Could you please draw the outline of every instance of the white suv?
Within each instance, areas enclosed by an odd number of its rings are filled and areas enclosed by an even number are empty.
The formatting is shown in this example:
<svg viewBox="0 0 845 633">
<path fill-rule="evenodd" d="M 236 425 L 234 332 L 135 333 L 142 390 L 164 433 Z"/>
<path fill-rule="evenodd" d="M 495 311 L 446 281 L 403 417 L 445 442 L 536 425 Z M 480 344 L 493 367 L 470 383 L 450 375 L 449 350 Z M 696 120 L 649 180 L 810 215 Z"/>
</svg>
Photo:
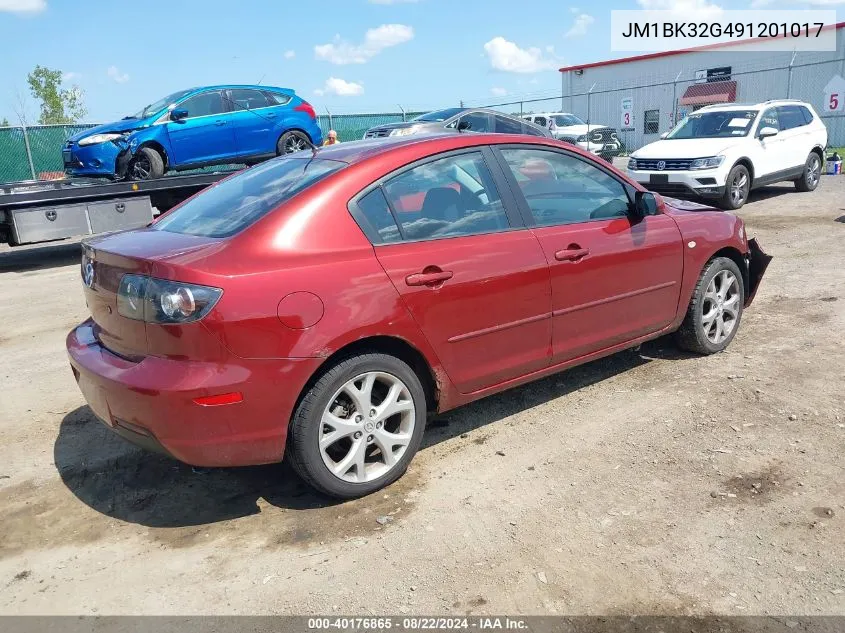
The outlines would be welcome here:
<svg viewBox="0 0 845 633">
<path fill-rule="evenodd" d="M 593 124 L 589 125 L 573 114 L 558 112 L 556 113 L 540 113 L 524 115 L 523 119 L 549 130 L 556 139 L 565 141 L 576 145 L 585 150 L 608 159 L 619 154 L 622 150 L 622 144 L 619 139 L 616 130 L 605 125 Z"/>
<path fill-rule="evenodd" d="M 809 104 L 793 100 L 774 100 L 754 105 L 720 105 L 701 108 L 681 121 L 660 140 L 633 152 L 628 163 L 628 173 L 636 180 L 652 190 L 669 195 L 694 195 L 714 199 L 720 207 L 731 210 L 740 208 L 746 201 L 750 190 L 780 181 L 793 181 L 798 191 L 813 191 L 819 183 L 827 140 L 827 128 Z"/>
</svg>

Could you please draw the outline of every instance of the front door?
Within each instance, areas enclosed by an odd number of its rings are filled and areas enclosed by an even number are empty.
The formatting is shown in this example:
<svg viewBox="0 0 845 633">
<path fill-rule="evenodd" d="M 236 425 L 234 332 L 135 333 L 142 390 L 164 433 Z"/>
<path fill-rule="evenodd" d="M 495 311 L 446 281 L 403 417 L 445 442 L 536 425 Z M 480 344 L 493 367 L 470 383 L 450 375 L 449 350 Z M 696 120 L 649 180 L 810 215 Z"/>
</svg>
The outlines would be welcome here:
<svg viewBox="0 0 845 633">
<path fill-rule="evenodd" d="M 770 176 L 790 166 L 790 158 L 786 155 L 788 148 L 784 141 L 784 137 L 782 133 L 777 108 L 773 107 L 766 110 L 760 118 L 755 133 L 755 143 L 754 147 L 757 155 L 752 157 L 755 168 L 755 179 Z M 779 134 L 765 138 L 760 138 L 759 133 L 764 126 L 777 129 Z"/>
<path fill-rule="evenodd" d="M 166 123 L 171 146 L 170 155 L 171 166 L 182 166 L 195 163 L 214 162 L 233 157 L 236 153 L 235 135 L 229 110 L 220 90 L 213 90 L 200 93 L 189 98 L 175 106 L 174 110 L 187 110 L 187 116 L 179 120 L 171 120 Z"/>
<path fill-rule="evenodd" d="M 520 203 L 527 221 L 532 223 L 550 266 L 552 294 L 553 363 L 565 362 L 658 331 L 673 322 L 677 311 L 682 269 L 682 243 L 680 231 L 670 217 L 660 214 L 634 220 L 630 213 L 631 187 L 598 164 L 561 150 L 502 148 L 500 156 L 514 182 L 513 189 L 522 193 Z"/>
<path fill-rule="evenodd" d="M 492 156 L 487 149 L 455 153 L 407 168 L 358 201 L 356 213 L 365 216 L 359 223 L 367 225 L 379 260 L 459 392 L 469 393 L 549 366 L 551 344 L 549 266 L 535 236 L 523 226 L 511 204 L 506 209 L 488 166 Z"/>
</svg>

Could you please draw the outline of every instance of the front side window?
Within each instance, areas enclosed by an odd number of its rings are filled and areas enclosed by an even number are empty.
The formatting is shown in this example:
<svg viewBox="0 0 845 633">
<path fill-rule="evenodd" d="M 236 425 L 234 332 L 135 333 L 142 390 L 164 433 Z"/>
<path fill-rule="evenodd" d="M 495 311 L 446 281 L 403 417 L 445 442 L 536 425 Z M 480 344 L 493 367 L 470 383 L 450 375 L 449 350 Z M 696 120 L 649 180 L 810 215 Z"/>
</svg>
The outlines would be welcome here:
<svg viewBox="0 0 845 633">
<path fill-rule="evenodd" d="M 571 114 L 561 114 L 552 116 L 554 121 L 556 125 L 560 127 L 565 127 L 579 125 L 584 125 L 584 122 L 579 118 Z"/>
<path fill-rule="evenodd" d="M 722 110 L 724 111 L 698 112 L 692 113 L 678 123 L 667 135 L 666 139 L 723 138 L 747 136 L 759 111 L 753 110 Z"/>
<path fill-rule="evenodd" d="M 544 127 L 548 127 L 548 122 L 546 118 L 547 117 L 540 116 L 536 116 L 538 117 L 535 117 L 533 122 L 537 125 Z"/>
<path fill-rule="evenodd" d="M 773 107 L 765 111 L 761 117 L 758 126 L 758 131 L 766 127 L 771 127 L 779 131 L 782 129 L 780 123 L 777 108 Z"/>
<path fill-rule="evenodd" d="M 399 225 L 400 234 L 404 240 L 420 240 L 472 235 L 502 231 L 510 228 L 507 216 L 489 170 L 480 151 L 443 158 L 423 164 L 407 171 L 387 181 L 383 186 L 384 195 Z"/>
<path fill-rule="evenodd" d="M 646 110 L 644 113 L 644 134 L 657 134 L 659 131 L 659 110 Z"/>
<path fill-rule="evenodd" d="M 220 91 L 210 91 L 193 96 L 178 105 L 177 108 L 188 112 L 187 118 L 194 118 L 204 116 L 218 115 L 226 112 L 222 95 Z"/>
<path fill-rule="evenodd" d="M 535 222 L 539 226 L 551 226 L 585 222 L 593 220 L 626 217 L 629 211 L 629 199 L 623 184 L 602 170 L 588 162 L 572 156 L 551 151 L 535 149 L 503 149 L 502 153 L 527 203 Z"/>
<path fill-rule="evenodd" d="M 258 90 L 250 89 L 234 89 L 229 91 L 230 98 L 233 110 L 248 110 L 266 107 L 272 105 L 268 100 L 264 93 Z"/>
<path fill-rule="evenodd" d="M 270 161 L 244 171 L 205 190 L 176 209 L 165 215 L 151 227 L 155 230 L 218 238 L 231 236 L 249 226 L 298 193 L 327 176 L 345 167 L 346 163 L 328 160 L 287 157 Z"/>
<path fill-rule="evenodd" d="M 481 112 L 472 112 L 460 118 L 459 128 L 463 130 L 468 131 L 483 133 L 491 131 L 490 124 L 490 118 L 487 113 Z"/>
</svg>

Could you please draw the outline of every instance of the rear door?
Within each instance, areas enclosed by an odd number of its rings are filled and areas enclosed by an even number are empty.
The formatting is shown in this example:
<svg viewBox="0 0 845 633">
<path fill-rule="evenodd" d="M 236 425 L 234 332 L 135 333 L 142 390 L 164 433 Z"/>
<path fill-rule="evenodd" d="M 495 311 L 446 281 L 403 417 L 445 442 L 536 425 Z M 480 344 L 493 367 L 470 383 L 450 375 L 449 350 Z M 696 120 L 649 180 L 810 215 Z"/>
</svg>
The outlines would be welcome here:
<svg viewBox="0 0 845 633">
<path fill-rule="evenodd" d="M 802 109 L 798 105 L 778 106 L 778 116 L 781 129 L 781 140 L 787 161 L 782 169 L 803 170 L 806 160 L 813 146 L 812 129 L 808 124 Z"/>
<path fill-rule="evenodd" d="M 374 244 L 377 257 L 460 393 L 469 393 L 549 366 L 551 340 L 549 271 L 543 252 L 533 233 L 523 226 L 509 193 L 489 149 L 476 149 L 446 154 L 404 168 L 358 198 L 352 205 L 353 216 Z"/>
<path fill-rule="evenodd" d="M 171 145 L 170 158 L 173 165 L 186 165 L 194 163 L 212 162 L 235 157 L 237 153 L 232 118 L 222 90 L 210 90 L 195 95 L 178 104 L 175 109 L 186 110 L 188 114 L 186 118 L 176 121 L 171 120 L 166 123 Z"/>
<path fill-rule="evenodd" d="M 231 115 L 238 155 L 245 156 L 271 154 L 275 152 L 276 142 L 274 131 L 279 115 L 278 110 L 280 106 L 269 98 L 264 92 L 256 89 L 233 89 L 226 92 L 232 114 Z"/>
<path fill-rule="evenodd" d="M 519 203 L 527 223 L 532 224 L 550 266 L 552 297 L 553 363 L 565 362 L 659 330 L 673 322 L 677 312 L 682 272 L 682 242 L 679 230 L 671 217 L 660 214 L 634 221 L 628 212 L 633 188 L 599 164 L 564 151 L 524 146 L 500 146 L 496 153 L 512 181 L 512 190 L 521 194 Z"/>
</svg>

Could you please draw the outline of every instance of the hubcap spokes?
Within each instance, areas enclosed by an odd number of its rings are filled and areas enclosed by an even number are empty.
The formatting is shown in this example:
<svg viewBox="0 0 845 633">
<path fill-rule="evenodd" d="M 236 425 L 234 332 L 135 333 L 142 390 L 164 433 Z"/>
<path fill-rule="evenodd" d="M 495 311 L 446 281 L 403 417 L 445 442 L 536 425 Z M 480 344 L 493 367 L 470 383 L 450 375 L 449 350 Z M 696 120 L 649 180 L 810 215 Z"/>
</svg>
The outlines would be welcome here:
<svg viewBox="0 0 845 633">
<path fill-rule="evenodd" d="M 810 164 L 806 178 L 807 182 L 810 186 L 814 186 L 819 179 L 820 171 L 820 164 L 818 159 L 813 159 Z"/>
<path fill-rule="evenodd" d="M 151 167 L 147 160 L 139 160 L 135 162 L 133 172 L 134 176 L 139 179 L 145 179 L 149 176 Z"/>
<path fill-rule="evenodd" d="M 286 149 L 287 153 L 292 153 L 301 150 L 305 148 L 305 143 L 299 138 L 294 136 L 289 139 L 286 144 Z"/>
<path fill-rule="evenodd" d="M 744 174 L 738 174 L 733 180 L 731 184 L 731 197 L 735 204 L 737 204 L 744 200 L 745 196 L 745 191 L 748 180 L 747 175 L 743 173 Z"/>
<path fill-rule="evenodd" d="M 737 278 L 730 270 L 722 270 L 711 280 L 704 295 L 702 319 L 703 332 L 709 341 L 714 344 L 720 344 L 731 335 L 736 326 L 740 308 L 739 303 L 740 298 L 739 283 Z"/>
<path fill-rule="evenodd" d="M 391 470 L 405 453 L 412 437 L 415 424 L 415 407 L 408 387 L 397 377 L 384 372 L 367 372 L 356 377 L 346 383 L 336 392 L 322 416 L 318 442 L 322 459 L 329 471 L 341 480 L 356 483 L 364 483 L 379 478 Z"/>
</svg>

